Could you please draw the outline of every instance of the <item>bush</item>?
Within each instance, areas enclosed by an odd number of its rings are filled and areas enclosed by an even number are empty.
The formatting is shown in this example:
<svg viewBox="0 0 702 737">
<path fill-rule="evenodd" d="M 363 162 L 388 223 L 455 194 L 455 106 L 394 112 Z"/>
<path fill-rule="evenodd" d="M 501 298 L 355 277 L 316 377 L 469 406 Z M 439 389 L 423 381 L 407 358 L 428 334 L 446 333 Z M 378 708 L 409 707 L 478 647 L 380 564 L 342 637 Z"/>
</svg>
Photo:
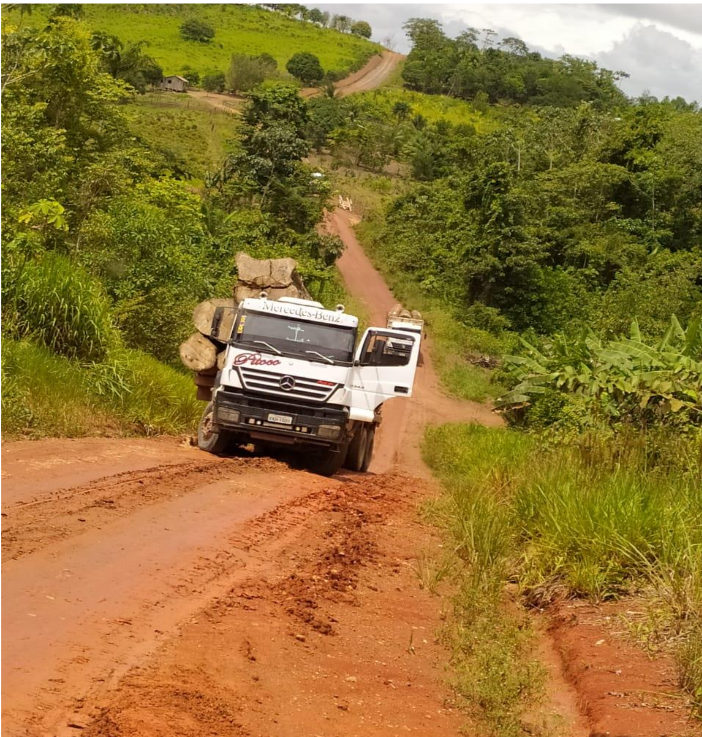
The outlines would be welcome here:
<svg viewBox="0 0 702 737">
<path fill-rule="evenodd" d="M 274 76 L 276 69 L 276 61 L 267 55 L 263 55 L 256 57 L 243 54 L 235 54 L 231 57 L 229 70 L 227 76 L 227 86 L 232 93 L 244 92 L 252 89 L 269 77 Z"/>
<path fill-rule="evenodd" d="M 213 72 L 203 76 L 202 81 L 202 87 L 207 91 L 220 93 L 224 92 L 226 83 L 225 74 L 222 72 Z"/>
<path fill-rule="evenodd" d="M 370 39 L 372 35 L 372 29 L 369 23 L 365 21 L 359 21 L 354 23 L 351 27 L 351 33 L 355 35 L 359 36 L 363 38 Z"/>
<path fill-rule="evenodd" d="M 183 39 L 201 42 L 209 42 L 215 35 L 215 29 L 204 21 L 193 18 L 183 22 L 180 27 L 180 33 Z"/>
<path fill-rule="evenodd" d="M 191 378 L 138 351 L 118 350 L 101 363 L 86 365 L 52 353 L 48 348 L 27 342 L 4 339 L 2 351 L 2 401 L 3 435 L 14 437 L 74 437 L 96 435 L 119 435 L 177 433 L 194 431 L 202 410 L 202 404 L 196 400 L 194 387 Z"/>
<path fill-rule="evenodd" d="M 286 69 L 291 75 L 300 80 L 303 84 L 312 85 L 321 81 L 324 76 L 324 72 L 317 56 L 308 52 L 298 52 L 287 62 Z"/>
<path fill-rule="evenodd" d="M 28 337 L 43 344 L 62 355 L 87 361 L 98 361 L 104 359 L 110 349 L 119 344 L 119 337 L 111 317 L 109 300 L 100 282 L 66 256 L 47 252 L 41 259 L 27 262 L 12 273 L 3 275 L 8 285 L 5 295 L 4 313 L 8 314 L 13 333 L 18 337 Z"/>
</svg>

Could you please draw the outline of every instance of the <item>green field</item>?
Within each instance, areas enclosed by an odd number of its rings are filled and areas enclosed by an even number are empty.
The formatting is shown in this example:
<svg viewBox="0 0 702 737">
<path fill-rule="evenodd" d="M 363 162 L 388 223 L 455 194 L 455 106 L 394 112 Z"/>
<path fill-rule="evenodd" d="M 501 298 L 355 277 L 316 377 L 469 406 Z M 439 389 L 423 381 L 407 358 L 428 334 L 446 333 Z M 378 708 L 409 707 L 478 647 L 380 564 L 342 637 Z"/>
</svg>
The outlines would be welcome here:
<svg viewBox="0 0 702 737">
<path fill-rule="evenodd" d="M 131 130 L 151 147 L 165 153 L 169 161 L 173 161 L 194 177 L 201 180 L 208 171 L 214 171 L 231 150 L 236 133 L 237 116 L 216 109 L 204 102 L 187 95 L 175 95 L 169 92 L 156 92 L 134 97 L 133 103 L 125 107 Z"/>
<path fill-rule="evenodd" d="M 323 68 L 349 72 L 361 67 L 381 47 L 364 39 L 286 17 L 279 13 L 242 5 L 161 5 L 93 4 L 84 6 L 84 19 L 92 29 L 115 35 L 124 43 L 148 41 L 147 51 L 163 68 L 164 74 L 179 73 L 185 64 L 202 74 L 209 71 L 226 71 L 232 53 L 256 54 L 268 53 L 277 60 L 279 69 L 284 70 L 286 63 L 295 52 L 308 51 L 318 56 Z M 183 20 L 196 18 L 211 24 L 216 29 L 216 36 L 208 43 L 183 40 L 178 32 Z M 31 25 L 41 25 L 54 5 L 34 5 L 34 13 L 23 17 L 22 22 Z M 7 16 L 19 23 L 19 12 L 14 11 Z"/>
<path fill-rule="evenodd" d="M 477 110 L 469 102 L 441 95 L 430 95 L 391 86 L 374 91 L 361 93 L 362 97 L 372 100 L 382 106 L 391 109 L 397 101 L 409 104 L 412 110 L 412 115 L 420 114 L 431 122 L 443 120 L 454 125 L 465 124 L 472 125 L 480 133 L 487 133 L 497 128 L 499 124 L 495 119 Z"/>
</svg>

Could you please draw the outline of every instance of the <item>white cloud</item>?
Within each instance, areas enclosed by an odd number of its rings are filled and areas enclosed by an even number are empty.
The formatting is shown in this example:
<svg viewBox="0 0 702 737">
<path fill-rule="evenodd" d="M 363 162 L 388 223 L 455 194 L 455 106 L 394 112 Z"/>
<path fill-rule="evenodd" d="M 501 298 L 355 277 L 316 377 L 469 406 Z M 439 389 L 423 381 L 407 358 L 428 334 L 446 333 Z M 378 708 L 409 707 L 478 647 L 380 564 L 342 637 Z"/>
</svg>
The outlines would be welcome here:
<svg viewBox="0 0 702 737">
<path fill-rule="evenodd" d="M 654 26 L 638 23 L 633 29 L 610 50 L 597 55 L 596 59 L 601 65 L 611 69 L 621 69 L 630 73 L 630 78 L 621 82 L 622 89 L 629 94 L 636 95 L 645 89 L 658 97 L 668 96 L 672 97 L 681 96 L 689 100 L 697 100 L 702 102 L 702 47 L 695 48 L 690 43 Z"/>
</svg>

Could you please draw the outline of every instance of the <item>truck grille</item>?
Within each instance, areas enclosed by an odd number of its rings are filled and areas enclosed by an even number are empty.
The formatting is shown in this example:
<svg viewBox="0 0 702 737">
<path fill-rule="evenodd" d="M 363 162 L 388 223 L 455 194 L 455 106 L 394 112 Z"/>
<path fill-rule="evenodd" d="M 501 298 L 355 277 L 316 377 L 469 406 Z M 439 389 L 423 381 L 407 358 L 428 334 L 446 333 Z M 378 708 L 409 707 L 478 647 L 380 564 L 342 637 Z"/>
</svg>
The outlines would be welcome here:
<svg viewBox="0 0 702 737">
<path fill-rule="evenodd" d="M 249 390 L 310 401 L 323 402 L 327 400 L 337 388 L 339 384 L 319 381 L 312 379 L 274 373 L 266 371 L 239 367 L 240 373 L 244 387 Z M 282 388 L 287 382 L 280 383 L 284 379 L 290 379 L 294 382 L 291 388 Z"/>
</svg>

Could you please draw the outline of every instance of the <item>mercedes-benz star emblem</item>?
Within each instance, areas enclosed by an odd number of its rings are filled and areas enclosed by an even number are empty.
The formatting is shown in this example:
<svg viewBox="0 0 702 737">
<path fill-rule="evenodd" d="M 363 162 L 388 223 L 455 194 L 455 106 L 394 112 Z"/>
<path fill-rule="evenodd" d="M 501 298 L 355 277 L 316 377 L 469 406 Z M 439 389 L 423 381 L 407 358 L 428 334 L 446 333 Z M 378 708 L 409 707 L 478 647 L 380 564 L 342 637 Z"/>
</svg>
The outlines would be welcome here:
<svg viewBox="0 0 702 737">
<path fill-rule="evenodd" d="M 283 376 L 280 380 L 279 384 L 282 389 L 287 391 L 291 391 L 295 386 L 295 379 L 290 376 Z"/>
</svg>

